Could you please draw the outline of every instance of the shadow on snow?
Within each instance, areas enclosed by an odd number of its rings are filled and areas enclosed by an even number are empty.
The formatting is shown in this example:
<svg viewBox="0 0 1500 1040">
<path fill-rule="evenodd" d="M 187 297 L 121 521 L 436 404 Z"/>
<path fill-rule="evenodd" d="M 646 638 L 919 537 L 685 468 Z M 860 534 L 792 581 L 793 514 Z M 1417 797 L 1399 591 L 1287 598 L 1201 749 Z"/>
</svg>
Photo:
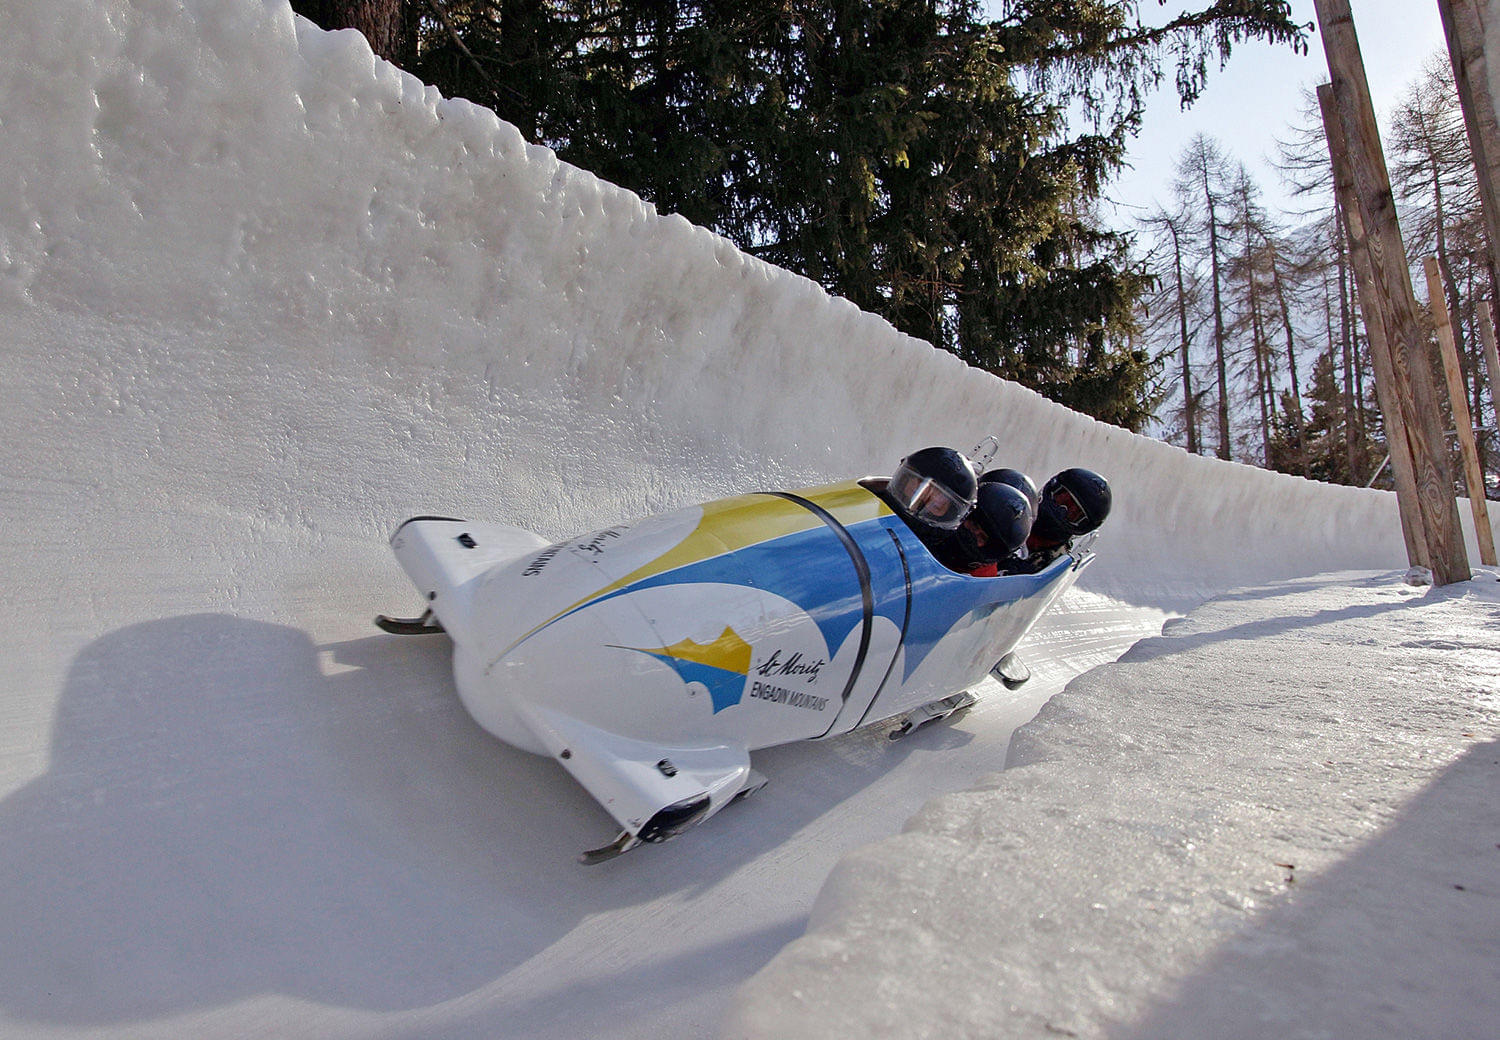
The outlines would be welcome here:
<svg viewBox="0 0 1500 1040">
<path fill-rule="evenodd" d="M 914 749 L 968 737 L 953 731 L 891 744 L 866 732 L 819 746 L 772 749 L 768 791 L 664 847 L 647 847 L 599 868 L 576 864 L 576 853 L 613 835 L 613 821 L 553 762 L 510 748 L 479 729 L 457 700 L 447 639 L 376 636 L 320 648 L 298 629 L 209 613 L 128 627 L 95 641 L 74 660 L 58 706 L 48 772 L 0 802 L 0 948 L 25 953 L 0 959 L 0 1006 L 23 1020 L 90 1024 L 154 1017 L 272 992 L 338 1005 L 384 1010 L 429 1006 L 481 987 L 552 944 L 588 915 L 710 886 L 853 794 Z M 776 795 L 779 769 L 798 780 Z"/>
</svg>

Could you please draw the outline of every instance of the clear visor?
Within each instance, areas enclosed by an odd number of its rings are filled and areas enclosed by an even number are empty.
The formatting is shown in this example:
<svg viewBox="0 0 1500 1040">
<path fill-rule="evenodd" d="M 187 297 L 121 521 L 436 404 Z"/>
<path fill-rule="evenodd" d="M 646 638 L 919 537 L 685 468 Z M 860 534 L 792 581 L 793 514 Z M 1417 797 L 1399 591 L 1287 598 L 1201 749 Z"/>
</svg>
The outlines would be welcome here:
<svg viewBox="0 0 1500 1040">
<path fill-rule="evenodd" d="M 1073 494 L 1066 488 L 1060 487 L 1053 493 L 1052 498 L 1061 508 L 1065 517 L 1068 526 L 1076 532 L 1081 532 L 1089 518 L 1086 511 Z"/>
<path fill-rule="evenodd" d="M 957 497 L 943 485 L 904 466 L 899 467 L 889 482 L 888 493 L 897 505 L 912 516 L 940 529 L 953 530 L 957 528 L 970 508 L 966 499 Z"/>
</svg>

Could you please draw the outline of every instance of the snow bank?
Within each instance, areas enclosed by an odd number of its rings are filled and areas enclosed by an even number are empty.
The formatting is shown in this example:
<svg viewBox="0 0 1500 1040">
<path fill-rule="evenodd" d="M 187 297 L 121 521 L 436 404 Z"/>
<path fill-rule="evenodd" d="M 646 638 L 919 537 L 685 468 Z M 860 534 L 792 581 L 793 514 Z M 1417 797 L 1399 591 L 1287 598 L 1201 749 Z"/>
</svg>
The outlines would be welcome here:
<svg viewBox="0 0 1500 1040">
<path fill-rule="evenodd" d="M 1308 580 L 1244 590 L 1215 601 L 1069 686 L 1014 738 L 1006 771 L 929 805 L 897 837 L 844 857 L 818 900 L 807 932 L 741 990 L 724 1034 L 731 1037 L 1183 1037 L 1478 1037 L 1492 1034 L 1500 971 L 1500 805 L 1500 586 L 1490 572 L 1465 585 L 1419 592 L 1392 575 Z"/>
<path fill-rule="evenodd" d="M 8 401 L 6 430 L 85 457 L 99 430 L 38 428 L 47 415 L 97 414 L 99 400 L 78 398 L 80 373 L 97 373 L 103 395 L 176 377 L 174 362 L 200 376 L 181 404 L 211 408 L 191 440 L 159 459 L 172 492 L 182 474 L 277 436 L 305 465 L 289 479 L 286 459 L 250 459 L 234 482 L 261 507 L 295 498 L 307 522 L 327 532 L 357 514 L 361 536 L 435 496 L 454 509 L 519 521 L 556 535 L 717 493 L 886 470 L 901 453 L 930 442 L 968 445 L 994 432 L 1004 461 L 1043 476 L 1065 465 L 1086 464 L 1113 478 L 1119 507 L 1094 584 L 1137 602 L 1202 594 L 1237 580 L 1399 562 L 1400 542 L 1389 496 L 1321 486 L 1197 458 L 1070 413 L 906 337 L 808 282 L 739 254 L 730 244 L 530 146 L 488 111 L 448 99 L 373 57 L 357 33 L 324 33 L 293 17 L 284 3 L 249 0 L 17 0 L 4 12 L 4 142 L 0 178 L 9 202 L 0 223 L 0 293 L 9 325 L 23 330 L 8 346 L 60 400 L 38 416 L 27 398 Z M 294 398 L 248 402 L 194 356 L 204 344 L 232 351 L 265 386 L 284 383 L 290 365 L 319 374 Z M 66 342 L 38 342 L 34 318 L 52 310 L 76 322 Z M 332 384 L 367 410 L 351 429 Z M 218 484 L 188 481 L 212 498 Z"/>
</svg>

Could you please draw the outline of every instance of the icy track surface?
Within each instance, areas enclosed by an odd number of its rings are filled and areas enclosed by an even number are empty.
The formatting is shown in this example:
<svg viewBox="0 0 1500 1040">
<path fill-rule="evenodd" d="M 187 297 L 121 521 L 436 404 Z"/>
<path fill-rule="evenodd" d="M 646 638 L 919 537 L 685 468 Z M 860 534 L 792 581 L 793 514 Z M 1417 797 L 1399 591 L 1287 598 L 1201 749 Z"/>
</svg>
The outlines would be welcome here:
<svg viewBox="0 0 1500 1040">
<path fill-rule="evenodd" d="M 740 992 L 726 1034 L 736 1037 L 1108 1037 L 1135 1040 L 1289 1037 L 1436 1038 L 1493 1036 L 1500 980 L 1500 585 L 1490 571 L 1464 585 L 1418 591 L 1394 576 L 1342 576 L 1245 589 L 1217 600 L 1072 684 L 1014 737 L 1005 771 L 928 805 L 901 835 L 843 858 L 815 906 L 809 930 Z"/>
<path fill-rule="evenodd" d="M 692 1037 L 716 1035 L 735 989 L 802 933 L 815 898 L 842 854 L 893 834 L 933 796 L 964 788 L 1003 765 L 1010 733 L 1067 681 L 1223 589 L 1336 568 L 1392 568 L 1403 558 L 1392 499 L 1198 459 L 1080 417 L 962 364 L 527 143 L 488 112 L 448 99 L 373 58 L 360 36 L 315 30 L 277 0 L 6 0 L 0 9 L 0 581 L 11 626 L 0 655 L 0 1034 L 8 1037 Z M 573 856 L 611 836 L 610 821 L 554 764 L 502 747 L 468 720 L 454 694 L 446 644 L 381 636 L 370 616 L 416 606 L 385 542 L 406 515 L 438 513 L 518 523 L 555 538 L 730 492 L 794 487 L 876 471 L 926 443 L 968 444 L 997 435 L 1004 460 L 1042 477 L 1065 465 L 1087 464 L 1113 479 L 1117 503 L 1096 564 L 1025 648 L 1038 678 L 1018 698 L 990 685 L 967 718 L 892 746 L 879 731 L 757 755 L 767 791 L 677 842 L 587 870 Z"/>
</svg>

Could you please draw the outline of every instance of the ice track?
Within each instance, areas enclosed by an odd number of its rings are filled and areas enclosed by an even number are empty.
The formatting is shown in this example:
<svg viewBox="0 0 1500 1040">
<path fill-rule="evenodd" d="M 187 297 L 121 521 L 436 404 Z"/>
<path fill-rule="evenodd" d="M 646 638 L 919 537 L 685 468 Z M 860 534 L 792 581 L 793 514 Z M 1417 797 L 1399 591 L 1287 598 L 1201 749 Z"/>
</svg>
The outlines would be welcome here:
<svg viewBox="0 0 1500 1040">
<path fill-rule="evenodd" d="M 1390 495 L 1322 486 L 1196 457 L 1074 414 L 946 355 L 523 141 L 517 130 L 374 59 L 358 34 L 317 31 L 278 0 L 6 0 L 0 17 L 0 567 L 7 616 L 24 620 L 0 648 L 0 1032 L 9 1038 L 479 1038 L 713 1037 L 730 992 L 800 932 L 829 869 L 844 851 L 895 832 L 923 803 L 1003 767 L 1010 733 L 1063 684 L 1219 589 L 1306 572 L 1390 566 L 1402 543 Z M 1022 646 L 1035 679 L 1015 695 L 992 683 L 967 715 L 892 744 L 881 730 L 755 755 L 768 788 L 675 842 L 585 869 L 573 857 L 612 836 L 610 820 L 555 764 L 500 745 L 472 723 L 455 697 L 446 640 L 386 637 L 369 619 L 415 606 L 385 543 L 396 523 L 419 512 L 519 523 L 554 539 L 720 495 L 888 472 L 900 455 L 927 444 L 971 445 L 991 433 L 1005 462 L 1041 477 L 1080 464 L 1111 478 L 1117 504 L 1086 579 Z"/>
<path fill-rule="evenodd" d="M 734 988 L 801 932 L 822 878 L 844 852 L 892 834 L 938 790 L 959 790 L 1003 766 L 1010 735 L 1074 674 L 1117 655 L 1140 637 L 1160 629 L 1162 614 L 1085 596 L 1087 607 L 1059 612 L 1032 649 L 1037 675 L 1015 693 L 986 681 L 978 704 L 959 719 L 935 723 L 894 744 L 881 725 L 821 744 L 797 745 L 758 752 L 754 761 L 772 782 L 752 799 L 666 846 L 641 849 L 603 867 L 585 868 L 537 857 L 512 867 L 552 878 L 548 903 L 595 908 L 555 942 L 537 950 L 486 986 L 474 1019 L 474 1036 L 495 1035 L 494 1010 L 510 1007 L 499 1035 L 564 1039 L 587 1035 L 633 1038 L 715 1036 L 723 1008 Z M 598 817 L 596 828 L 608 828 L 606 817 L 581 804 L 577 818 Z M 463 1036 L 462 1015 L 445 1025 Z"/>
</svg>

